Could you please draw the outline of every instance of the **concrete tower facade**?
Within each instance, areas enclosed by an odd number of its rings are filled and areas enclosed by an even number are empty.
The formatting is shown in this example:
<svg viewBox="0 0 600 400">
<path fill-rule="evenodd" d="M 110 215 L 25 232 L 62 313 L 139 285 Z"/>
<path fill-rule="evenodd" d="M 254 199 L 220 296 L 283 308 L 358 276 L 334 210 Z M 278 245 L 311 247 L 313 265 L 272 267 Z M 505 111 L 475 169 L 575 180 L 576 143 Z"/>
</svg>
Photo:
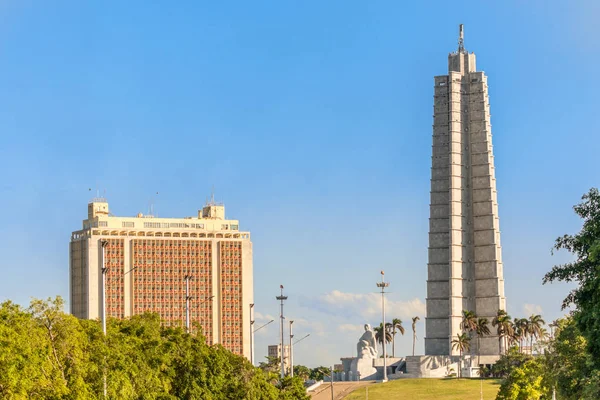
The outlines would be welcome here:
<svg viewBox="0 0 600 400">
<path fill-rule="evenodd" d="M 467 52 L 463 45 L 463 29 L 461 24 L 458 50 L 448 56 L 448 75 L 434 77 L 434 113 L 431 182 L 429 243 L 428 256 L 427 304 L 425 355 L 458 355 L 458 351 L 452 351 L 451 340 L 461 332 L 462 310 L 474 311 L 477 315 L 488 319 L 492 334 L 481 340 L 481 364 L 494 362 L 500 353 L 498 338 L 490 325 L 498 310 L 505 309 L 504 285 L 497 198 L 490 118 L 487 78 L 483 72 L 477 71 L 475 54 Z M 471 348 L 476 352 L 476 342 Z"/>
</svg>

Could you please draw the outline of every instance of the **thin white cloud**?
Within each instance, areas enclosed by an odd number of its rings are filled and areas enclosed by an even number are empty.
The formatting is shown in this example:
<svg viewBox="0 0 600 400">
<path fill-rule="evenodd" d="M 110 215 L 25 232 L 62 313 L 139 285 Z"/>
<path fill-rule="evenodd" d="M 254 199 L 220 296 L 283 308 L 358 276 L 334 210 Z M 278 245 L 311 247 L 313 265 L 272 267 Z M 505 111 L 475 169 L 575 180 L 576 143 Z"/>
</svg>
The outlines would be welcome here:
<svg viewBox="0 0 600 400">
<path fill-rule="evenodd" d="M 529 304 L 527 303 L 523 305 L 523 311 L 524 315 L 526 318 L 532 315 L 542 315 L 543 311 L 541 306 L 536 304 Z"/>
<path fill-rule="evenodd" d="M 357 333 L 357 334 L 363 331 L 364 329 L 363 325 L 357 324 L 342 324 L 337 327 L 338 331 L 346 333 Z"/>
<path fill-rule="evenodd" d="M 267 322 L 271 320 L 275 320 L 276 318 L 269 314 L 263 314 L 259 312 L 254 312 L 254 320 L 258 322 L 256 323 L 263 322 Z"/>
<path fill-rule="evenodd" d="M 300 305 L 320 312 L 326 314 L 350 320 L 355 320 L 357 316 L 362 318 L 365 321 L 378 320 L 381 315 L 381 295 L 374 293 L 368 293 L 366 294 L 342 292 L 338 290 L 334 290 L 326 294 L 315 298 L 306 297 L 300 300 Z M 398 318 L 408 322 L 413 316 L 425 316 L 425 305 L 420 299 L 416 298 L 409 300 L 401 300 L 391 299 L 389 294 L 385 299 L 386 303 L 386 314 L 389 319 Z"/>
</svg>

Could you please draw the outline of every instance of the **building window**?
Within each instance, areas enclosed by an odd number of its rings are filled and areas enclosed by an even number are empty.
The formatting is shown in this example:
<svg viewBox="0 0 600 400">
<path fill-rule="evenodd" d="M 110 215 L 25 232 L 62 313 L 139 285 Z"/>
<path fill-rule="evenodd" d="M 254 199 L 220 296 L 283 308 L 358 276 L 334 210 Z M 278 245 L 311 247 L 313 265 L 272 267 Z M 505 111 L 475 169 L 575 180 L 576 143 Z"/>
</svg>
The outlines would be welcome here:
<svg viewBox="0 0 600 400">
<path fill-rule="evenodd" d="M 98 221 L 98 227 L 106 227 L 108 226 L 108 222 L 106 221 Z"/>
<path fill-rule="evenodd" d="M 135 224 L 134 222 L 124 222 L 126 221 L 122 222 L 122 227 L 127 228 L 132 228 L 136 225 Z"/>
</svg>

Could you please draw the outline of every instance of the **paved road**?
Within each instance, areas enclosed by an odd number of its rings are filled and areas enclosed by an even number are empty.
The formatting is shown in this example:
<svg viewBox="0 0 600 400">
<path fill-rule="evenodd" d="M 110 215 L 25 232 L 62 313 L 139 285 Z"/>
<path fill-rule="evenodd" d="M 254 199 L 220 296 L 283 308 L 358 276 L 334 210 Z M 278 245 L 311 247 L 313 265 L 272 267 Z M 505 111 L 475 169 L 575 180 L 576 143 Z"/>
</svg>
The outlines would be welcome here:
<svg viewBox="0 0 600 400">
<path fill-rule="evenodd" d="M 375 383 L 371 381 L 363 381 L 361 382 L 334 382 L 333 388 L 334 390 L 334 400 L 338 400 L 342 399 L 351 392 L 360 387 L 370 384 Z M 315 390 L 316 391 L 311 392 L 311 400 L 331 400 L 331 383 L 325 382 Z"/>
</svg>

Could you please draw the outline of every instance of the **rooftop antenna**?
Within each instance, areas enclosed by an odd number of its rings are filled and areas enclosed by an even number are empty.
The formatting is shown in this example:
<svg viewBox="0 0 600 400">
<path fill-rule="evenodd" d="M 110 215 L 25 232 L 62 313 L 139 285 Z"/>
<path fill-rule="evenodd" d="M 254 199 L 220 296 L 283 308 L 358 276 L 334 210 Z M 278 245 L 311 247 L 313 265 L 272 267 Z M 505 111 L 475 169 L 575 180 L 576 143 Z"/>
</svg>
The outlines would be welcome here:
<svg viewBox="0 0 600 400">
<path fill-rule="evenodd" d="M 464 45 L 464 35 L 463 24 L 460 24 L 459 26 L 459 30 L 458 49 L 458 53 L 463 53 L 465 52 Z"/>
<path fill-rule="evenodd" d="M 214 185 L 212 185 L 211 194 L 211 205 L 215 205 L 214 190 Z"/>
<path fill-rule="evenodd" d="M 158 217 L 157 215 L 155 216 L 154 213 L 154 201 L 155 197 L 154 196 L 150 198 L 149 212 L 149 216 L 153 217 Z M 160 194 L 158 193 L 160 192 L 156 192 L 156 195 Z"/>
</svg>

